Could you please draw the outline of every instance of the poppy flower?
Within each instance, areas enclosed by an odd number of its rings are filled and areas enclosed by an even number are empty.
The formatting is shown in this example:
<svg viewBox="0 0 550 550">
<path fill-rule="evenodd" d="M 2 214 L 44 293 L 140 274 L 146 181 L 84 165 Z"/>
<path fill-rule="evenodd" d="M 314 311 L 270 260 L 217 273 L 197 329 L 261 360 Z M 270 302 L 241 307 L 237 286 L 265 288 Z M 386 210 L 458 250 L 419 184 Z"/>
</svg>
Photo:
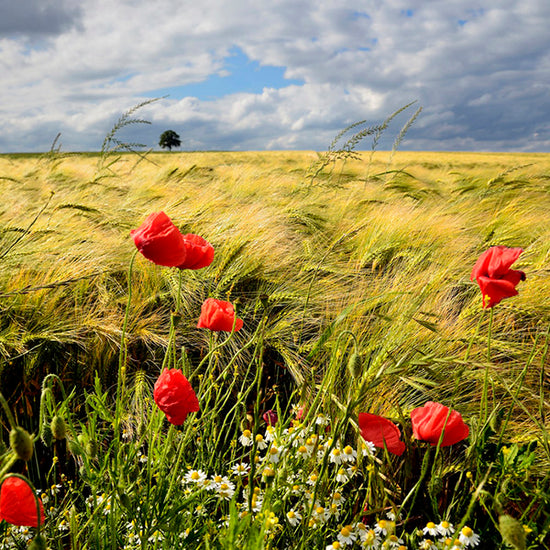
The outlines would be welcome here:
<svg viewBox="0 0 550 550">
<path fill-rule="evenodd" d="M 267 411 L 262 415 L 263 420 L 270 426 L 275 426 L 278 420 L 278 416 L 276 412 L 271 409 Z"/>
<path fill-rule="evenodd" d="M 214 256 L 214 249 L 210 243 L 198 235 L 192 234 L 183 235 L 184 244 L 186 251 L 186 261 L 176 267 L 182 269 L 190 269 L 195 270 L 200 269 L 209 265 L 212 263 Z"/>
<path fill-rule="evenodd" d="M 221 331 L 232 332 L 233 324 L 235 322 L 235 332 L 239 330 L 243 327 L 243 321 L 238 318 L 235 321 L 235 312 L 231 303 L 213 298 L 207 298 L 204 302 L 201 308 L 201 312 L 197 326 L 199 328 L 207 328 L 213 331 Z"/>
<path fill-rule="evenodd" d="M 509 269 L 510 267 L 517 259 L 524 250 L 520 248 L 508 248 L 504 246 L 494 246 L 485 251 L 478 259 L 472 270 L 471 277 L 472 282 L 475 278 L 482 292 L 483 300 L 483 308 L 491 308 L 500 302 L 503 299 L 518 295 L 516 287 L 520 281 L 525 280 L 526 277 L 523 271 Z"/>
<path fill-rule="evenodd" d="M 361 435 L 365 441 L 370 441 L 377 447 L 382 448 L 386 447 L 390 453 L 400 456 L 402 455 L 406 447 L 404 442 L 400 438 L 401 434 L 398 426 L 386 418 L 376 415 L 368 413 L 359 413 L 358 421 Z"/>
<path fill-rule="evenodd" d="M 4 520 L 14 525 L 33 527 L 37 528 L 39 523 L 44 523 L 45 519 L 42 501 L 38 498 L 38 503 L 40 511 L 40 521 L 37 514 L 37 500 L 30 485 L 20 477 L 14 476 L 10 476 L 5 479 L 0 488 L 0 520 Z"/>
<path fill-rule="evenodd" d="M 198 412 L 200 408 L 197 397 L 190 383 L 180 370 L 176 369 L 166 369 L 161 373 L 154 386 L 154 390 L 153 394 L 154 400 L 160 410 L 164 412 L 168 421 L 175 425 L 181 425 L 185 420 L 189 412 Z"/>
<path fill-rule="evenodd" d="M 187 251 L 185 244 L 184 237 L 179 230 L 165 213 L 161 212 L 150 214 L 139 228 L 135 229 L 130 232 L 136 246 L 143 256 L 154 263 L 162 266 L 173 267 L 181 265 L 186 261 Z"/>
<path fill-rule="evenodd" d="M 442 432 L 444 433 L 441 443 L 442 447 L 452 445 L 466 438 L 469 434 L 469 428 L 464 422 L 461 415 L 458 411 L 451 410 L 449 414 L 449 408 L 439 403 L 429 401 L 424 406 L 413 409 L 410 414 L 412 425 L 413 433 L 417 440 L 427 441 L 433 446 L 437 445 L 440 439 Z"/>
</svg>

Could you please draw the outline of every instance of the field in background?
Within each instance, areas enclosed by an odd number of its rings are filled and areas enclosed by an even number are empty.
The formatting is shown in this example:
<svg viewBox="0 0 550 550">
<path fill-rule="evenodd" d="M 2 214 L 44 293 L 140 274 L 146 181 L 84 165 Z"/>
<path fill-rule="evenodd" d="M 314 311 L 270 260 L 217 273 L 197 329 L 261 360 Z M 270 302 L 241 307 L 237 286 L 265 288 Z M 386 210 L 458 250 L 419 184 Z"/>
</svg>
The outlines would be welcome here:
<svg viewBox="0 0 550 550">
<path fill-rule="evenodd" d="M 272 377 L 290 382 L 321 377 L 337 346 L 342 357 L 351 352 L 351 343 L 336 342 L 341 331 L 352 331 L 366 369 L 386 372 L 384 390 L 370 407 L 382 413 L 393 400 L 408 408 L 427 397 L 440 399 L 449 389 L 470 342 L 474 338 L 469 365 L 459 383 L 462 407 L 477 406 L 476 381 L 483 371 L 484 329 L 472 336 L 482 313 L 479 289 L 468 277 L 478 255 L 491 245 L 522 246 L 525 250 L 516 265 L 528 274 L 518 296 L 497 307 L 493 336 L 493 360 L 506 366 L 499 375 L 510 381 L 530 359 L 534 365 L 527 374 L 524 402 L 533 412 L 548 406 L 541 383 L 547 376 L 531 354 L 541 355 L 550 313 L 549 256 L 550 154 L 524 154 L 365 152 L 359 158 L 330 163 L 319 171 L 318 154 L 311 152 L 216 153 L 121 155 L 107 169 L 101 155 L 0 156 L 0 183 L 3 193 L 0 221 L 1 385 L 17 391 L 20 408 L 30 410 L 35 381 L 46 372 L 56 372 L 71 384 L 88 384 L 97 370 L 105 382 L 113 384 L 127 290 L 126 271 L 134 247 L 129 234 L 150 212 L 164 210 L 183 231 L 200 234 L 214 245 L 217 257 L 208 269 L 185 274 L 180 343 L 190 355 L 200 356 L 206 338 L 195 326 L 202 301 L 208 296 L 237 301 L 247 331 L 253 331 L 261 294 L 274 310 L 266 337 Z M 176 289 L 175 274 L 139 258 L 135 267 L 130 318 L 131 356 L 135 367 L 150 370 L 152 380 L 158 373 L 157 358 L 167 339 L 169 312 Z M 334 372 L 331 391 L 341 396 L 347 392 L 343 378 Z M 501 395 L 499 378 L 495 380 L 494 399 Z M 527 421 L 520 410 L 515 421 Z"/>
</svg>

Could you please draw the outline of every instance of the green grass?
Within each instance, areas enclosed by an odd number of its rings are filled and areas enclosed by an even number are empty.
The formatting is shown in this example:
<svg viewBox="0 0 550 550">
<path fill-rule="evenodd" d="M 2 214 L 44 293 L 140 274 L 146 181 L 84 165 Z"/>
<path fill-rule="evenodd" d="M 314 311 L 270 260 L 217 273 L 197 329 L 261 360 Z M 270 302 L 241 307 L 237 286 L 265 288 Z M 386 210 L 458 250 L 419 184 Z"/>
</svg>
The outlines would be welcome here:
<svg viewBox="0 0 550 550">
<path fill-rule="evenodd" d="M 0 212 L 0 359 L 0 385 L 20 424 L 38 433 L 38 404 L 46 399 L 49 417 L 61 408 L 72 427 L 67 441 L 37 448 L 37 456 L 28 473 L 39 486 L 63 485 L 45 527 L 50 548 L 286 548 L 326 548 L 344 525 L 382 520 L 385 508 L 405 506 L 396 532 L 410 549 L 419 547 L 414 529 L 445 518 L 457 526 L 466 521 L 490 548 L 501 547 L 497 518 L 507 513 L 532 530 L 527 539 L 532 549 L 548 543 L 548 423 L 549 227 L 550 154 L 529 154 L 368 152 L 328 159 L 321 171 L 314 152 L 150 153 L 145 159 L 123 152 L 107 161 L 101 155 L 52 153 L 42 156 L 0 155 L 0 182 L 5 195 Z M 134 247 L 128 231 L 139 226 L 150 212 L 164 210 L 184 233 L 200 233 L 217 251 L 211 267 L 183 274 L 173 360 L 189 375 L 203 365 L 192 381 L 201 401 L 201 413 L 178 430 L 169 428 L 152 402 L 151 389 L 169 345 L 170 313 L 175 307 L 179 284 L 175 270 L 157 267 L 138 255 L 133 268 L 127 330 L 127 388 L 116 395 L 120 345 L 128 292 L 127 269 Z M 232 464 L 254 456 L 237 441 L 244 428 L 263 434 L 262 411 L 278 408 L 281 428 L 291 426 L 291 405 L 309 404 L 312 416 L 303 427 L 305 439 L 314 432 L 325 437 L 325 458 L 302 463 L 294 450 L 275 466 L 275 478 L 262 480 L 261 471 L 249 474 L 247 484 L 259 486 L 265 504 L 261 512 L 243 509 L 242 480 L 232 501 L 180 483 L 188 467 L 224 476 Z M 328 458 L 333 445 L 359 445 L 355 417 L 362 411 L 388 416 L 401 425 L 408 448 L 405 461 L 381 453 L 359 460 L 359 475 L 346 483 L 336 482 L 336 470 Z M 491 356 L 487 359 L 489 315 L 481 310 L 479 287 L 470 281 L 471 268 L 484 249 L 495 244 L 525 248 L 515 266 L 528 274 L 517 295 L 495 307 L 491 336 Z M 431 399 L 458 409 L 472 429 L 468 443 L 433 454 L 411 439 L 409 412 Z M 234 301 L 246 326 L 212 353 L 208 353 L 225 338 L 195 328 L 202 303 L 208 296 Z M 305 494 L 308 474 L 317 471 L 316 497 L 325 503 L 338 490 L 347 498 L 340 515 L 313 528 Z M 51 372 L 75 395 L 66 401 L 56 385 L 44 398 L 43 379 Z M 307 518 L 295 529 L 284 519 L 291 505 Z M 314 421 L 317 412 L 330 417 L 330 432 L 325 434 Z M 346 366 L 355 352 L 362 366 L 353 378 Z M 105 514 L 105 504 L 84 500 L 105 494 L 113 506 Z M 100 454 L 85 452 L 89 440 L 99 443 Z M 292 493 L 292 475 L 299 476 L 300 494 Z M 112 423 L 120 422 L 129 438 L 112 430 Z M 288 434 L 279 431 L 278 440 L 289 447 Z M 486 390 L 488 414 L 479 408 Z M 141 529 L 133 547 L 127 537 Z M 156 530 L 165 540 L 153 543 Z"/>
</svg>

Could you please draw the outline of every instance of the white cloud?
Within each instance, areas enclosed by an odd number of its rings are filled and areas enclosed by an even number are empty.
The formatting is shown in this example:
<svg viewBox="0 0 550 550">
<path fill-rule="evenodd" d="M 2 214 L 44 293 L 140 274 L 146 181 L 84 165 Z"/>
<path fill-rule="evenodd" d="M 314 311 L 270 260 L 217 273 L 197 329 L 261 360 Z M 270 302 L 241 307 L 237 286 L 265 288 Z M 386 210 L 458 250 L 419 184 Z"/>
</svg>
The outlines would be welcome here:
<svg viewBox="0 0 550 550">
<path fill-rule="evenodd" d="M 67 2 L 41 2 L 44 17 L 38 21 L 22 2 L 0 26 L 0 70 L 4 78 L 0 93 L 0 151 L 47 149 L 59 130 L 67 149 L 97 149 L 117 116 L 156 90 L 205 81 L 212 75 L 226 74 L 224 60 L 236 46 L 259 65 L 284 67 L 286 77 L 305 82 L 254 94 L 233 94 L 213 100 L 192 98 L 160 100 L 145 111 L 154 124 L 150 129 L 136 128 L 138 142 L 141 131 L 157 144 L 152 132 L 176 126 L 190 147 L 235 149 L 294 148 L 323 149 L 338 130 L 352 122 L 366 118 L 374 123 L 414 99 L 426 108 L 402 147 L 416 148 L 548 150 L 550 101 L 550 38 L 545 24 L 550 20 L 550 4 L 545 0 L 482 0 L 481 4 L 466 0 L 398 0 L 341 2 L 337 0 L 275 0 L 271 2 L 207 0 L 188 4 L 175 0 L 82 0 L 77 11 Z"/>
</svg>

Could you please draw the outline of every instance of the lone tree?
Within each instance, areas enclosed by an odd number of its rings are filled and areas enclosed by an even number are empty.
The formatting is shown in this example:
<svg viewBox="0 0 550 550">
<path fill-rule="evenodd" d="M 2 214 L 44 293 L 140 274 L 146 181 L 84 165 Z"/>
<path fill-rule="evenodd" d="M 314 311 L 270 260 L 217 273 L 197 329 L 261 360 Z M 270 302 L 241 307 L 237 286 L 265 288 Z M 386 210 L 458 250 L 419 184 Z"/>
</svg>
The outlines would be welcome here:
<svg viewBox="0 0 550 550">
<path fill-rule="evenodd" d="M 179 147 L 181 144 L 180 136 L 176 132 L 172 130 L 168 130 L 163 132 L 160 136 L 159 142 L 159 146 L 164 149 L 172 150 L 172 147 Z"/>
</svg>

